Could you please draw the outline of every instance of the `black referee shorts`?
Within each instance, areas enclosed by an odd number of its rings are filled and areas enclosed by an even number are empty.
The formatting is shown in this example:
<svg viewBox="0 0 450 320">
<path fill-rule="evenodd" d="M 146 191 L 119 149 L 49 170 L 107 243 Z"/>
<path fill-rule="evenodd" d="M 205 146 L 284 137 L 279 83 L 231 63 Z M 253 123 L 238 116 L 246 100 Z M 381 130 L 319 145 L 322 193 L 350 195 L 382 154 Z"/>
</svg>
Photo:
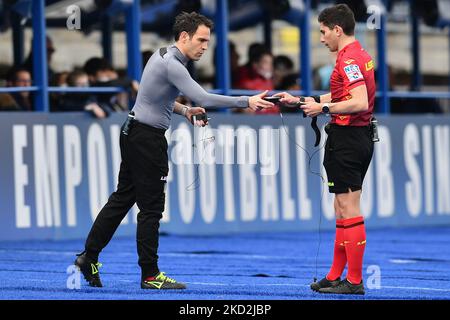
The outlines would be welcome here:
<svg viewBox="0 0 450 320">
<path fill-rule="evenodd" d="M 326 170 L 328 181 L 329 192 L 338 194 L 341 193 L 347 193 L 349 190 L 354 191 L 361 190 L 364 178 L 371 161 L 373 153 L 374 143 L 372 142 L 371 133 L 369 126 L 362 127 L 350 126 L 341 126 L 333 124 L 329 124 L 326 129 L 328 136 L 325 147 L 325 152 L 323 164 Z"/>
</svg>

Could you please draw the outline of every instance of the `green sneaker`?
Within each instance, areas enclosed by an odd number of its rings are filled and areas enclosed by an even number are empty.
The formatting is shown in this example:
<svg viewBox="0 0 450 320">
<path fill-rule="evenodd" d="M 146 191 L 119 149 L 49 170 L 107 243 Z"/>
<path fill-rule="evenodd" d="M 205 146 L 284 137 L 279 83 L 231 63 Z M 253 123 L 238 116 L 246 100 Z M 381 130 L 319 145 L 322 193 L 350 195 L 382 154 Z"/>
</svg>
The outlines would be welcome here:
<svg viewBox="0 0 450 320">
<path fill-rule="evenodd" d="M 99 268 L 102 266 L 101 263 L 91 260 L 87 257 L 85 252 L 76 255 L 77 257 L 74 263 L 82 273 L 84 277 L 91 287 L 101 287 L 103 286 L 100 279 Z"/>
<path fill-rule="evenodd" d="M 147 278 L 141 282 L 141 288 L 144 289 L 186 289 L 186 285 L 175 280 L 165 275 L 164 272 L 159 272 L 156 276 Z"/>
</svg>

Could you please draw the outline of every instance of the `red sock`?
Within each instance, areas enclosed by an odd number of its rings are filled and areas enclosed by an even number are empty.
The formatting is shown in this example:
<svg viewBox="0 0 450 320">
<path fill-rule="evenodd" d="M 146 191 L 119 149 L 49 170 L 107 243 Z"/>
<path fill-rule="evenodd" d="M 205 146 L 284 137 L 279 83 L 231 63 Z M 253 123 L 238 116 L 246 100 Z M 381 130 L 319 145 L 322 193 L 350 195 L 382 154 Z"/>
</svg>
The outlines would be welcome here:
<svg viewBox="0 0 450 320">
<path fill-rule="evenodd" d="M 336 232 L 334 248 L 334 253 L 333 262 L 330 270 L 326 277 L 327 279 L 331 281 L 335 280 L 340 277 L 345 267 L 347 260 L 345 248 L 344 243 L 344 225 L 343 223 L 344 219 L 336 219 Z"/>
<path fill-rule="evenodd" d="M 366 236 L 363 216 L 359 216 L 343 220 L 344 227 L 344 231 L 345 247 L 348 264 L 347 280 L 353 284 L 357 284 L 361 283 L 362 279 L 362 273 L 363 257 L 365 248 L 366 240 Z"/>
</svg>

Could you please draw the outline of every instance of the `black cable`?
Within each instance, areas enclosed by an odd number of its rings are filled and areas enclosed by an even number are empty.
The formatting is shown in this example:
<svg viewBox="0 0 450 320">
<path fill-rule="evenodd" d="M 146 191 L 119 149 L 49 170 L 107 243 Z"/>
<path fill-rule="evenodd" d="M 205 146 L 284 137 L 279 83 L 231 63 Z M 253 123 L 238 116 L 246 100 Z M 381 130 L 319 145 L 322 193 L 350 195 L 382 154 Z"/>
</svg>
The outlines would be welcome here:
<svg viewBox="0 0 450 320">
<path fill-rule="evenodd" d="M 199 183 L 200 178 L 199 167 L 200 165 L 203 161 L 206 155 L 206 147 L 204 146 L 203 150 L 203 154 L 201 160 L 196 165 L 194 162 L 195 170 L 195 177 L 193 182 L 186 187 L 186 191 L 192 191 L 197 190 L 200 186 L 200 181 Z M 213 136 L 206 138 L 206 128 L 203 133 L 203 137 L 199 140 L 199 142 L 203 142 L 205 144 L 209 141 L 214 141 L 215 137 Z M 198 147 L 195 141 L 194 142 L 192 146 L 193 146 L 194 150 Z M 194 189 L 190 187 L 194 185 Z M 194 159 L 195 161 L 195 157 L 194 155 Z M 194 137 L 195 139 L 195 134 Z"/>
<path fill-rule="evenodd" d="M 320 171 L 316 172 L 311 169 L 311 164 L 312 160 L 316 154 L 324 148 L 325 142 L 321 147 L 317 149 L 311 154 L 303 147 L 297 143 L 296 139 L 292 139 L 290 135 L 286 129 L 286 124 L 285 124 L 282 112 L 280 110 L 280 116 L 282 123 L 283 128 L 290 141 L 292 142 L 306 153 L 308 157 L 308 167 L 309 173 L 319 177 L 321 179 L 322 185 L 325 185 L 325 179 L 322 175 Z M 318 246 L 315 259 L 315 274 L 313 279 L 315 283 L 317 281 L 318 257 L 320 251 L 321 243 L 321 232 L 322 214 L 322 210 L 321 212 L 323 198 L 325 187 L 322 188 L 320 201 L 319 206 L 319 214 L 318 237 Z"/>
<path fill-rule="evenodd" d="M 325 179 L 322 175 L 320 171 L 316 172 L 311 169 L 312 160 L 316 154 L 324 148 L 325 142 L 321 147 L 317 149 L 311 154 L 303 147 L 297 143 L 295 139 L 292 138 L 286 129 L 286 124 L 285 124 L 282 112 L 279 112 L 282 123 L 283 128 L 289 140 L 306 153 L 308 157 L 308 167 L 309 173 L 316 176 L 320 178 L 323 185 L 325 184 Z M 321 211 L 324 192 L 325 188 L 323 186 L 322 191 L 319 206 L 319 211 L 318 242 L 318 246 L 315 259 L 315 271 L 314 282 L 318 281 L 317 280 L 318 260 L 318 256 L 320 251 L 321 243 L 321 231 L 322 215 L 322 211 Z M 205 149 L 202 158 L 196 166 L 196 176 L 193 182 L 185 188 L 188 191 L 193 191 L 199 188 L 199 183 L 197 184 L 200 178 L 199 175 L 199 167 L 201 162 L 203 162 L 206 153 Z M 205 138 L 206 129 L 200 142 L 206 143 L 206 141 L 210 140 L 214 140 L 214 136 L 209 138 Z M 189 188 L 194 184 L 196 185 L 194 189 Z M 192 147 L 197 148 L 195 141 Z"/>
</svg>

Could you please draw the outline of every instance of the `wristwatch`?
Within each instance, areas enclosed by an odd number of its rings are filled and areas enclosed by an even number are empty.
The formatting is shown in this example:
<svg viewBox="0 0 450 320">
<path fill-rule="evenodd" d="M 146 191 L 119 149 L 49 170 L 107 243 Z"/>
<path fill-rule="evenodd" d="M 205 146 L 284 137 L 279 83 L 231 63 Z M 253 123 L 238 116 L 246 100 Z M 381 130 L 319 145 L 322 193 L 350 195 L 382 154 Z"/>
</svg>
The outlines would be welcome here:
<svg viewBox="0 0 450 320">
<path fill-rule="evenodd" d="M 186 116 L 187 111 L 190 109 L 189 107 L 185 106 L 183 106 L 182 112 L 181 112 L 183 116 Z"/>
<path fill-rule="evenodd" d="M 328 103 L 324 103 L 322 107 L 322 113 L 327 114 L 331 113 L 330 112 L 329 104 Z"/>
</svg>

